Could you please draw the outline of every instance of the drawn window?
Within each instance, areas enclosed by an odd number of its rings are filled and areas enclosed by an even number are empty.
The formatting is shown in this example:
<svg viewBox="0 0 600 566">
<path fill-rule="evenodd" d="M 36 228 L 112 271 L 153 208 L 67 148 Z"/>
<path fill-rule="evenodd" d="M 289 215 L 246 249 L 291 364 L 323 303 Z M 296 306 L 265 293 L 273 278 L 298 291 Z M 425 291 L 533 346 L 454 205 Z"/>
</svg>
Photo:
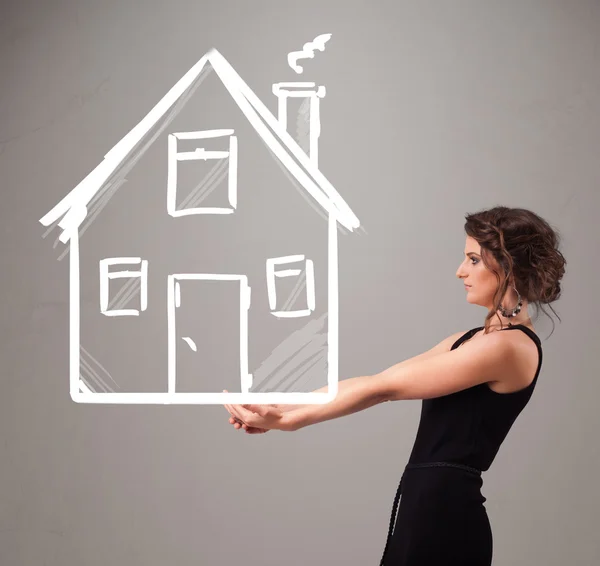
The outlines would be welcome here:
<svg viewBox="0 0 600 566">
<path fill-rule="evenodd" d="M 100 307 L 101 313 L 107 316 L 139 316 L 140 312 L 147 309 L 147 287 L 148 261 L 133 257 L 120 257 L 118 258 L 108 258 L 100 260 Z M 115 266 L 125 266 L 127 265 L 140 265 L 139 270 L 111 270 Z"/>
<path fill-rule="evenodd" d="M 289 256 L 267 259 L 266 264 L 267 290 L 271 314 L 277 317 L 286 318 L 309 316 L 315 310 L 315 292 L 314 269 L 313 261 L 308 259 L 303 255 L 293 255 Z M 282 267 L 292 264 L 297 267 L 284 269 Z"/>
<path fill-rule="evenodd" d="M 237 206 L 237 156 L 238 152 L 237 137 L 233 135 L 234 130 L 230 129 L 174 133 L 168 136 L 167 210 L 169 215 L 176 217 L 199 214 L 232 214 Z"/>
</svg>

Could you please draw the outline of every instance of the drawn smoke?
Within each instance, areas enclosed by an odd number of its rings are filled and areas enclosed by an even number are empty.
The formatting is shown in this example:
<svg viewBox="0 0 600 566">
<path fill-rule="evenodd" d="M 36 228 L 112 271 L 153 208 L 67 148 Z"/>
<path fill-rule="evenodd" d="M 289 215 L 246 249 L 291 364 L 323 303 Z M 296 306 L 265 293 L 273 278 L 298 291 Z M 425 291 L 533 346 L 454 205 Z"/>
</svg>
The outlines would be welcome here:
<svg viewBox="0 0 600 566">
<path fill-rule="evenodd" d="M 288 57 L 288 64 L 296 73 L 300 74 L 303 72 L 303 68 L 297 64 L 298 60 L 310 58 L 310 59 L 314 58 L 314 51 L 318 50 L 322 52 L 325 50 L 325 43 L 330 39 L 332 34 L 323 34 L 318 36 L 311 42 L 304 44 L 302 51 L 289 52 Z"/>
</svg>

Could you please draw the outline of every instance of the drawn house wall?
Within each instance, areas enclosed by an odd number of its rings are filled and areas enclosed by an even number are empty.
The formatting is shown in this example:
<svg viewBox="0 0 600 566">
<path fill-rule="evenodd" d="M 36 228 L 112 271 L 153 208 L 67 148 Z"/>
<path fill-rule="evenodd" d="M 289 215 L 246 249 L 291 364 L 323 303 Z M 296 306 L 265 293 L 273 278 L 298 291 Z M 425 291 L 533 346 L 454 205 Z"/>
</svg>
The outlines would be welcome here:
<svg viewBox="0 0 600 566">
<path fill-rule="evenodd" d="M 79 286 L 79 373 L 84 393 L 202 392 L 309 391 L 327 385 L 332 353 L 330 339 L 331 277 L 337 278 L 337 250 L 329 250 L 332 239 L 337 239 L 338 222 L 304 189 L 261 137 L 210 63 L 206 63 L 199 77 L 170 110 L 137 142 L 136 146 L 87 205 L 87 218 L 97 215 L 85 230 L 78 226 Z M 281 116 L 287 106 L 281 98 L 271 100 Z"/>
</svg>

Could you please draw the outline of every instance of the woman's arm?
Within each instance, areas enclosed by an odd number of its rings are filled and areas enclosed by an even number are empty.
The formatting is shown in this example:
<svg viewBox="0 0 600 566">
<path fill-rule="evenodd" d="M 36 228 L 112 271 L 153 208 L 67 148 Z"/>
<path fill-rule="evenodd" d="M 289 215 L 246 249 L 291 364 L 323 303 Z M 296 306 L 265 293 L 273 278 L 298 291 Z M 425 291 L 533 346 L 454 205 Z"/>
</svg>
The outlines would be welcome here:
<svg viewBox="0 0 600 566">
<path fill-rule="evenodd" d="M 334 400 L 326 404 L 284 405 L 285 409 L 277 405 L 224 405 L 232 416 L 251 427 L 276 428 L 282 430 L 294 431 L 304 427 L 354 413 L 392 399 L 398 400 L 398 393 L 391 390 L 388 381 L 388 376 L 397 374 L 410 368 L 417 368 L 427 361 L 435 358 L 449 351 L 452 345 L 464 332 L 459 332 L 448 337 L 426 352 L 396 364 L 380 374 L 346 379 L 338 382 L 338 392 Z M 328 385 L 313 392 L 320 393 L 328 391 Z M 263 411 L 265 415 L 257 415 Z"/>
<path fill-rule="evenodd" d="M 290 426 L 295 430 L 302 427 L 351 414 L 376 405 L 389 399 L 382 398 L 375 390 L 376 386 L 371 375 L 342 380 L 338 384 L 338 394 L 333 401 L 325 405 L 297 405 L 291 414 L 286 420 L 290 420 Z M 461 331 L 449 336 L 430 349 L 413 357 L 396 364 L 387 370 L 388 373 L 395 372 L 410 365 L 421 362 L 434 356 L 450 351 L 451 346 L 467 331 Z M 329 386 L 324 386 L 313 393 L 322 393 L 327 392 Z"/>
<path fill-rule="evenodd" d="M 494 332 L 479 340 L 465 343 L 461 348 L 422 358 L 414 363 L 403 363 L 397 364 L 375 375 L 353 378 L 340 381 L 338 385 L 338 394 L 331 402 L 321 405 L 308 405 L 284 416 L 285 424 L 295 431 L 306 426 L 347 415 L 387 401 L 427 399 L 444 396 L 491 381 L 505 380 L 507 376 L 520 376 L 522 372 L 517 353 L 517 349 L 511 337 L 506 333 Z"/>
<path fill-rule="evenodd" d="M 371 376 L 363 376 L 341 380 L 338 384 L 338 392 L 334 400 L 326 404 L 316 404 L 304 405 L 297 409 L 285 414 L 283 418 L 287 423 L 289 430 L 295 431 L 307 426 L 348 415 L 369 408 L 385 401 Z M 326 386 L 314 392 L 326 392 L 329 387 Z"/>
</svg>

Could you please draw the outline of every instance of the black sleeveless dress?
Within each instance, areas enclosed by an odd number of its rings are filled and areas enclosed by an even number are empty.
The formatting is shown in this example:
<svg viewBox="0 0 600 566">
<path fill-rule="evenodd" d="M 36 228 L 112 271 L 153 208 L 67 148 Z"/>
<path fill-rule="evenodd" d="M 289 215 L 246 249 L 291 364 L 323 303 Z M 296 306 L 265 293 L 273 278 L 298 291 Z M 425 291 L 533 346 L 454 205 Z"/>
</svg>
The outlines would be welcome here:
<svg viewBox="0 0 600 566">
<path fill-rule="evenodd" d="M 500 331 L 519 329 L 523 331 L 537 344 L 539 355 L 538 367 L 532 383 L 523 389 L 510 393 L 496 393 L 485 383 L 445 396 L 423 400 L 420 421 L 414 445 L 396 495 L 393 508 L 388 538 L 380 566 L 490 566 L 492 562 L 492 533 L 481 490 L 483 483 L 481 472 L 488 470 L 511 427 L 532 396 L 542 364 L 542 351 L 540 339 L 532 330 L 522 325 L 512 325 Z M 452 351 L 485 327 L 477 327 L 464 334 L 452 346 Z M 400 502 L 395 527 L 394 522 L 398 500 Z"/>
</svg>

